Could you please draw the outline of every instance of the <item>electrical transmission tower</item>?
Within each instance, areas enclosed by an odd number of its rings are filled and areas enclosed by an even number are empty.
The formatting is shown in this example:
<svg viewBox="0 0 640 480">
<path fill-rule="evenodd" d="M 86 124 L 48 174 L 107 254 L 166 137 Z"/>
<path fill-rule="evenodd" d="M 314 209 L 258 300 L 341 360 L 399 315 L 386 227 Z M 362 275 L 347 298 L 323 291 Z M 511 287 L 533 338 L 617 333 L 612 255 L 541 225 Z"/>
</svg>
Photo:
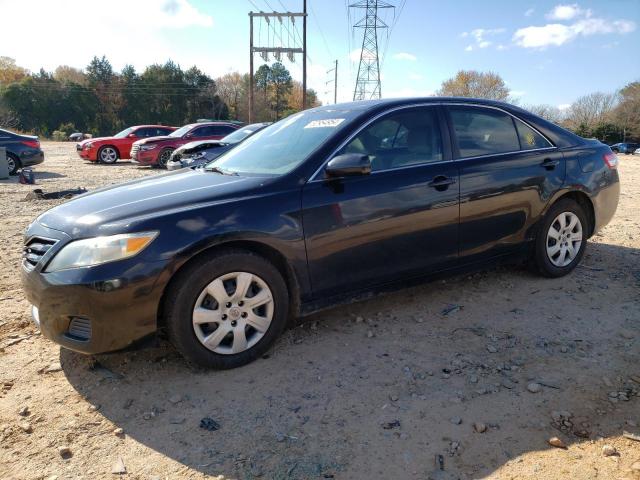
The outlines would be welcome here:
<svg viewBox="0 0 640 480">
<path fill-rule="evenodd" d="M 381 97 L 380 64 L 378 50 L 378 39 L 377 30 L 389 28 L 385 22 L 381 20 L 378 14 L 378 9 L 396 8 L 395 6 L 381 0 L 363 0 L 350 4 L 350 8 L 365 9 L 365 16 L 354 24 L 353 28 L 362 28 L 364 31 L 356 84 L 354 91 L 354 100 L 363 100 Z"/>
</svg>

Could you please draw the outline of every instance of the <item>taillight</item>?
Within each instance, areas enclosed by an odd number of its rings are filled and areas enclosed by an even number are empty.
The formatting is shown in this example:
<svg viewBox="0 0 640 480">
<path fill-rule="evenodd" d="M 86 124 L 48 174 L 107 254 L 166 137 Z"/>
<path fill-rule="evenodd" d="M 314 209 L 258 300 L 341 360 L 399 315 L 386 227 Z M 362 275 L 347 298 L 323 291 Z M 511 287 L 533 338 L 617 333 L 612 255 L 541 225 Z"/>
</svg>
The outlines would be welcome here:
<svg viewBox="0 0 640 480">
<path fill-rule="evenodd" d="M 21 143 L 32 148 L 38 149 L 40 146 L 40 144 L 38 140 L 25 140 L 20 142 Z"/>
<path fill-rule="evenodd" d="M 615 153 L 611 152 L 603 155 L 603 159 L 607 166 L 611 169 L 616 169 L 618 165 L 619 161 L 619 160 Z"/>
</svg>

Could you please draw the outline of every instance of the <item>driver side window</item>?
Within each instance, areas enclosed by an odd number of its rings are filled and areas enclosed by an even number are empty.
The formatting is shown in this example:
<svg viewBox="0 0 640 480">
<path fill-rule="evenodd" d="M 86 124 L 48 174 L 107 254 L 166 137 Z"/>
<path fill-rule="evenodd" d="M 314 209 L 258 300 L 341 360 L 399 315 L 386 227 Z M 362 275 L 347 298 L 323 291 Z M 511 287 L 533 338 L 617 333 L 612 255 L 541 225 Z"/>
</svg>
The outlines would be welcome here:
<svg viewBox="0 0 640 480">
<path fill-rule="evenodd" d="M 371 158 L 372 171 L 380 171 L 414 165 L 437 162 L 443 160 L 442 145 L 437 113 L 434 108 L 415 108 L 408 110 L 394 113 L 376 121 L 357 134 L 338 154 L 348 154 L 353 153 L 367 155 Z"/>
</svg>

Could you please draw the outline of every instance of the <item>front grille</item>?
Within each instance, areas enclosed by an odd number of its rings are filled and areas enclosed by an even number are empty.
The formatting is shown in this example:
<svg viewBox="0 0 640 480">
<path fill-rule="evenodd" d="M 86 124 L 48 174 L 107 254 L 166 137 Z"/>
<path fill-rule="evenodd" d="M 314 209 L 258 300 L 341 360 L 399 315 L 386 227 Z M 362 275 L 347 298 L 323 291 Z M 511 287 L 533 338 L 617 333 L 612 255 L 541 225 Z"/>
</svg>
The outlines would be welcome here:
<svg viewBox="0 0 640 480">
<path fill-rule="evenodd" d="M 91 337 L 91 321 L 88 319 L 80 317 L 73 317 L 70 322 L 67 333 L 67 336 L 75 340 L 84 341 L 88 341 Z"/>
<path fill-rule="evenodd" d="M 135 158 L 140 148 L 140 146 L 138 145 L 133 145 L 131 150 L 130 153 L 131 158 Z"/>
<path fill-rule="evenodd" d="M 23 249 L 23 260 L 25 265 L 31 268 L 35 267 L 46 253 L 56 242 L 55 240 L 47 239 L 38 237 L 34 237 L 29 240 Z"/>
<path fill-rule="evenodd" d="M 82 147 L 80 143 L 76 144 L 76 147 L 77 151 L 81 151 L 82 149 Z"/>
</svg>

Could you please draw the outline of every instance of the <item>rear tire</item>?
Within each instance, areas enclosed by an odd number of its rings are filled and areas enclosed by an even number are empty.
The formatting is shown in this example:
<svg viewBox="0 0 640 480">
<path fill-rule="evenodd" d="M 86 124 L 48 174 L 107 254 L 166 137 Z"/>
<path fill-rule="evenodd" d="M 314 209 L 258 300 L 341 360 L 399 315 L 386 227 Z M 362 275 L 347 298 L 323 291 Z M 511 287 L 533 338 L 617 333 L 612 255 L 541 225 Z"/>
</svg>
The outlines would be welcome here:
<svg viewBox="0 0 640 480">
<path fill-rule="evenodd" d="M 8 165 L 9 175 L 15 175 L 17 172 L 21 167 L 21 163 L 18 157 L 11 153 L 7 152 L 6 157 Z"/>
<path fill-rule="evenodd" d="M 250 252 L 239 250 L 223 250 L 185 267 L 171 283 L 164 304 L 165 318 L 169 339 L 180 353 L 188 360 L 205 368 L 226 369 L 235 368 L 251 362 L 264 354 L 282 332 L 287 324 L 289 299 L 285 281 L 277 269 L 264 258 Z"/>
<path fill-rule="evenodd" d="M 543 221 L 535 242 L 535 249 L 532 263 L 535 271 L 546 277 L 555 278 L 567 275 L 576 267 L 583 257 L 587 241 L 587 233 L 590 227 L 588 219 L 582 207 L 576 202 L 570 199 L 563 199 L 552 206 L 547 213 Z"/>
<path fill-rule="evenodd" d="M 103 146 L 98 150 L 97 157 L 100 162 L 106 164 L 112 164 L 116 163 L 119 157 L 118 151 L 115 147 L 109 146 Z"/>
</svg>

